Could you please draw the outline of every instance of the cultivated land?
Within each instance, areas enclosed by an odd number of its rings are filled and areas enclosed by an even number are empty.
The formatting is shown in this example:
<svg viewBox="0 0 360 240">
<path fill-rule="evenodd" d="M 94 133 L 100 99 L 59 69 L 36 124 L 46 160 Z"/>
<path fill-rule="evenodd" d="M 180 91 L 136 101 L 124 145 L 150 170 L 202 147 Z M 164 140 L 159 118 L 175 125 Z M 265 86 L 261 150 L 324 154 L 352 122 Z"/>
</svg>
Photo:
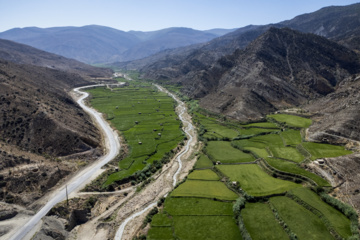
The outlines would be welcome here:
<svg viewBox="0 0 360 240">
<path fill-rule="evenodd" d="M 88 92 L 92 95 L 91 104 L 95 109 L 106 114 L 107 118 L 115 128 L 121 132 L 128 147 L 128 152 L 125 158 L 119 162 L 119 170 L 111 174 L 103 184 L 104 188 L 115 182 L 128 178 L 135 173 L 144 169 L 152 164 L 158 165 L 165 155 L 171 153 L 185 137 L 180 128 L 180 123 L 175 112 L 175 101 L 164 93 L 160 92 L 154 87 L 149 84 L 130 83 L 130 86 L 120 88 L 108 89 L 103 87 L 89 90 Z M 139 180 L 144 180 L 151 175 L 151 170 L 140 173 Z"/>
<path fill-rule="evenodd" d="M 199 128 L 199 138 L 205 142 L 205 146 L 194 167 L 194 171 L 190 173 L 186 181 L 176 188 L 166 200 L 161 211 L 172 220 L 172 228 L 167 226 L 162 228 L 156 222 L 152 224 L 148 235 L 149 239 L 172 239 L 176 238 L 185 239 L 210 239 L 209 232 L 220 239 L 233 239 L 224 235 L 226 229 L 236 235 L 232 227 L 237 222 L 243 237 L 249 236 L 253 239 L 288 239 L 296 236 L 300 239 L 333 239 L 340 236 L 346 238 L 354 234 L 350 230 L 350 221 L 345 215 L 321 200 L 320 196 L 304 186 L 321 187 L 331 186 L 326 180 L 304 168 L 309 161 L 330 156 L 337 156 L 351 153 L 343 147 L 305 142 L 302 137 L 300 128 L 308 127 L 312 120 L 291 115 L 279 114 L 267 116 L 273 122 L 263 122 L 244 124 L 227 121 L 215 115 L 208 115 L 203 112 L 194 112 L 193 117 Z M 222 223 L 216 222 L 220 216 L 230 214 L 229 206 L 234 204 L 234 211 L 238 205 L 235 201 L 235 191 L 246 204 L 240 205 L 241 213 L 241 220 L 234 221 L 224 217 Z M 295 196 L 310 205 L 317 215 L 307 209 L 307 205 L 302 205 L 289 197 Z M 220 227 L 224 229 L 223 234 L 218 236 L 216 230 Z M 226 206 L 212 198 L 228 201 Z M 206 226 L 211 230 L 204 231 L 202 226 Z M 221 182 L 217 180 L 220 176 Z M 170 229 L 173 229 L 172 236 Z M 282 196 L 277 197 L 273 194 Z"/>
</svg>

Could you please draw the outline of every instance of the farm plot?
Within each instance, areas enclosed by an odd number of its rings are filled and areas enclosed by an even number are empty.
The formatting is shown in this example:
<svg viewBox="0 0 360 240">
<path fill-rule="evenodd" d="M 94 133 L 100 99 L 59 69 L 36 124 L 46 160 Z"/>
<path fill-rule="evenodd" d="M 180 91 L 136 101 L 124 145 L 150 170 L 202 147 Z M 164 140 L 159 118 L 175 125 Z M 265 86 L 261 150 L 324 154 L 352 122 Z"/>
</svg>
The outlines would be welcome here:
<svg viewBox="0 0 360 240">
<path fill-rule="evenodd" d="M 348 150 L 347 150 L 342 146 L 337 146 L 328 144 L 324 144 L 309 142 L 305 142 L 301 144 L 311 155 L 311 159 L 313 160 L 317 159 L 322 158 L 336 157 L 350 154 L 353 152 Z"/>
<path fill-rule="evenodd" d="M 195 180 L 209 180 L 216 181 L 220 179 L 218 175 L 213 171 L 210 169 L 207 169 L 203 170 L 196 170 L 191 173 L 188 175 L 188 179 Z"/>
<path fill-rule="evenodd" d="M 180 198 L 170 197 L 165 200 L 165 204 L 164 211 L 168 213 L 169 215 L 174 216 L 180 216 L 185 215 L 190 216 L 205 215 L 203 216 L 210 215 L 229 216 L 233 216 L 233 211 L 232 209 L 233 205 L 231 202 L 227 202 L 215 201 L 211 199 L 197 198 Z"/>
<path fill-rule="evenodd" d="M 205 154 L 201 154 L 195 165 L 195 169 L 209 168 L 213 167 L 213 163 Z"/>
<path fill-rule="evenodd" d="M 253 196 L 266 196 L 285 192 L 294 188 L 301 187 L 301 185 L 292 182 L 271 177 L 267 174 L 256 164 L 247 164 L 245 165 L 218 165 L 217 167 L 220 171 L 231 179 L 231 181 L 238 181 L 241 187 L 249 194 Z"/>
<path fill-rule="evenodd" d="M 274 157 L 281 158 L 293 161 L 298 163 L 302 162 L 305 158 L 302 154 L 300 154 L 296 148 L 290 147 L 270 147 L 270 151 L 271 151 Z"/>
<path fill-rule="evenodd" d="M 255 160 L 253 156 L 249 154 L 243 152 L 233 147 L 232 147 L 230 142 L 220 141 L 209 141 L 206 147 L 206 151 L 208 155 L 213 162 L 219 161 L 222 163 L 237 163 L 248 162 L 252 162 Z"/>
<path fill-rule="evenodd" d="M 297 165 L 297 164 L 278 159 L 272 158 L 266 158 L 267 163 L 274 168 L 281 171 L 295 174 L 304 176 L 311 179 L 312 180 L 318 185 L 323 187 L 326 186 L 330 186 L 330 185 L 326 180 L 315 174 L 305 170 Z"/>
<path fill-rule="evenodd" d="M 172 197 L 196 197 L 211 198 L 215 198 L 225 200 L 237 200 L 238 195 L 228 189 L 224 183 L 217 181 L 211 181 L 191 180 L 187 180 L 182 184 L 175 189 L 171 194 Z"/>
<path fill-rule="evenodd" d="M 119 162 L 119 171 L 109 176 L 104 185 L 105 187 L 113 182 L 130 176 L 137 171 L 141 170 L 146 166 L 156 160 L 161 160 L 165 153 L 169 152 L 176 147 L 183 138 L 182 130 L 179 128 L 180 124 L 174 109 L 175 103 L 171 97 L 150 87 L 144 87 L 131 86 L 111 90 L 103 88 L 97 88 L 88 90 L 92 97 L 91 101 L 91 105 L 99 111 L 105 114 L 115 128 L 121 131 L 129 147 L 129 153 L 126 158 Z"/>
<path fill-rule="evenodd" d="M 305 118 L 297 116 L 284 114 L 275 114 L 271 115 L 267 115 L 268 118 L 272 118 L 281 123 L 283 122 L 287 125 L 291 127 L 302 128 L 307 128 L 312 124 L 312 120 L 310 119 Z"/>
<path fill-rule="evenodd" d="M 271 239 L 275 240 L 282 239 L 289 239 L 288 235 L 285 232 L 276 219 L 273 213 L 268 204 L 260 203 L 247 203 L 241 213 L 245 226 L 250 235 L 253 240 L 262 239 Z"/>
<path fill-rule="evenodd" d="M 292 190 L 291 189 L 291 193 L 298 197 L 305 202 L 311 206 L 318 210 L 328 219 L 331 224 L 335 229 L 343 238 L 347 238 L 351 236 L 352 234 L 350 228 L 350 221 L 347 217 L 337 210 L 321 200 L 321 199 L 317 194 L 306 188 L 301 188 Z"/>
<path fill-rule="evenodd" d="M 294 233 L 297 235 L 298 239 L 310 239 L 314 240 L 319 239 L 319 240 L 328 239 L 335 239 L 328 231 L 326 227 L 320 219 L 315 215 L 306 209 L 289 198 L 285 197 L 274 197 L 269 200 L 277 210 L 280 216 Z"/>
<path fill-rule="evenodd" d="M 285 146 L 291 146 L 296 147 L 296 145 L 301 144 L 302 140 L 301 135 L 299 130 L 288 129 L 285 131 L 280 133 L 280 135 L 283 139 L 285 144 Z"/>
<path fill-rule="evenodd" d="M 257 123 L 252 123 L 244 125 L 240 125 L 243 127 L 257 127 L 262 128 L 275 129 L 279 129 L 279 128 L 275 123 L 269 122 L 255 122 Z"/>
</svg>

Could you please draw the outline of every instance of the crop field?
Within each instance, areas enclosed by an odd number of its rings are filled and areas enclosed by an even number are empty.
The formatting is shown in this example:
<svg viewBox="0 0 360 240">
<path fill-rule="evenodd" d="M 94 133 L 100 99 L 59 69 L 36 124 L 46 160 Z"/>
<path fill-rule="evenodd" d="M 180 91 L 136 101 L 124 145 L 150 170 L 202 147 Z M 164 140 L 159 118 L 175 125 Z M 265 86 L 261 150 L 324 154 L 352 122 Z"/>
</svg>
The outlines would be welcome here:
<svg viewBox="0 0 360 240">
<path fill-rule="evenodd" d="M 210 215 L 229 216 L 233 216 L 233 212 L 232 208 L 233 204 L 231 202 L 227 202 L 215 201 L 211 199 L 197 198 L 180 198 L 170 197 L 165 200 L 165 204 L 164 211 L 168 213 L 168 214 L 172 216 L 193 215 L 195 216 L 200 215 Z"/>
<path fill-rule="evenodd" d="M 305 142 L 301 144 L 311 155 L 311 159 L 313 160 L 321 158 L 330 157 L 336 157 L 345 155 L 353 153 L 351 152 L 353 151 L 345 150 L 343 146 L 337 146 L 328 144 L 324 144 L 309 142 Z"/>
<path fill-rule="evenodd" d="M 274 157 L 281 158 L 293 161 L 299 163 L 303 161 L 305 157 L 301 154 L 300 154 L 296 148 L 290 147 L 270 147 L 270 151 L 271 151 Z"/>
<path fill-rule="evenodd" d="M 351 236 L 350 224 L 350 220 L 344 215 L 340 212 L 321 200 L 321 199 L 317 194 L 306 188 L 298 188 L 300 189 L 295 189 L 290 192 L 294 194 L 294 195 L 298 197 L 305 202 L 321 212 L 330 222 L 332 226 L 334 226 L 335 230 L 344 238 L 347 238 Z"/>
<path fill-rule="evenodd" d="M 280 133 L 280 135 L 283 139 L 286 146 L 293 146 L 293 147 L 299 144 L 301 144 L 302 140 L 301 136 L 300 131 L 291 129 L 287 129 L 286 131 Z"/>
<path fill-rule="evenodd" d="M 188 180 L 182 184 L 175 189 L 171 194 L 171 196 L 176 197 L 196 197 L 211 198 L 215 198 L 225 200 L 236 200 L 238 196 L 237 194 L 227 188 L 225 184 L 219 181 L 210 181 L 192 180 Z"/>
<path fill-rule="evenodd" d="M 268 134 L 266 135 L 258 136 L 251 138 L 251 141 L 256 142 L 262 143 L 266 145 L 266 146 L 270 146 L 283 147 L 284 145 L 284 143 L 280 135 L 276 134 Z"/>
<path fill-rule="evenodd" d="M 158 214 L 154 215 L 151 222 L 151 226 L 164 227 L 171 227 L 173 222 L 172 219 L 172 218 L 165 214 Z"/>
<path fill-rule="evenodd" d="M 201 154 L 195 165 L 195 168 L 198 169 L 205 168 L 209 168 L 213 167 L 213 163 L 205 154 Z"/>
<path fill-rule="evenodd" d="M 88 90 L 92 97 L 91 104 L 94 108 L 106 115 L 108 119 L 115 128 L 121 131 L 129 147 L 130 151 L 127 157 L 119 162 L 119 171 L 109 176 L 104 186 L 110 185 L 113 182 L 130 176 L 155 160 L 161 160 L 164 154 L 175 148 L 184 137 L 180 128 L 180 123 L 174 110 L 175 104 L 174 100 L 165 94 L 156 90 L 149 86 L 140 87 L 136 86 L 127 86 L 129 87 L 118 88 L 111 90 L 102 87 Z"/>
<path fill-rule="evenodd" d="M 203 170 L 196 170 L 191 173 L 188 175 L 188 179 L 195 180 L 210 180 L 215 181 L 220 180 L 219 176 L 213 171 L 210 169 L 207 169 Z"/>
<path fill-rule="evenodd" d="M 267 115 L 267 117 L 275 119 L 278 122 L 285 122 L 288 126 L 292 127 L 303 128 L 307 128 L 312 124 L 312 120 L 310 119 L 305 118 L 297 116 L 284 114 L 275 114 L 271 115 Z"/>
<path fill-rule="evenodd" d="M 319 239 L 319 240 L 328 239 L 335 239 L 328 231 L 326 227 L 322 221 L 315 215 L 306 209 L 289 198 L 285 197 L 274 197 L 269 200 L 274 206 L 277 210 L 280 216 L 286 223 L 293 232 L 297 235 L 298 239 L 310 239 L 314 240 Z"/>
<path fill-rule="evenodd" d="M 170 240 L 174 239 L 173 232 L 173 231 L 172 227 L 162 227 L 152 226 L 148 233 L 147 239 L 152 240 Z"/>
<path fill-rule="evenodd" d="M 223 173 L 231 179 L 231 181 L 238 181 L 241 187 L 249 194 L 253 196 L 266 196 L 268 195 L 282 193 L 295 188 L 301 187 L 301 185 L 292 182 L 271 177 L 271 176 L 266 173 L 256 164 L 247 164 L 245 165 L 218 165 L 217 168 Z"/>
<path fill-rule="evenodd" d="M 253 156 L 249 154 L 243 152 L 233 147 L 232 147 L 230 142 L 220 141 L 210 141 L 207 146 L 206 149 L 207 153 L 212 160 L 220 161 L 222 163 L 236 163 L 247 162 L 251 162 L 255 160 Z"/>
<path fill-rule="evenodd" d="M 285 239 L 290 239 L 286 233 L 280 225 L 276 219 L 273 213 L 268 204 L 260 203 L 247 203 L 245 207 L 241 212 L 241 213 L 245 226 L 253 240 L 262 239 L 276 240 Z"/>
<path fill-rule="evenodd" d="M 281 171 L 295 174 L 304 176 L 309 178 L 313 180 L 317 185 L 322 186 L 330 186 L 330 184 L 324 179 L 319 176 L 304 169 L 293 163 L 278 159 L 272 158 L 266 158 L 267 163 L 276 169 L 277 169 Z"/>
<path fill-rule="evenodd" d="M 232 216 L 174 216 L 174 228 L 175 236 L 179 239 L 197 240 L 202 239 L 218 240 L 220 239 L 233 240 L 231 239 L 237 240 L 242 239 L 240 232 Z"/>
<path fill-rule="evenodd" d="M 258 123 L 254 123 L 243 125 L 241 126 L 244 127 L 255 127 L 266 128 L 271 129 L 271 128 L 275 129 L 279 129 L 279 128 L 275 123 L 269 122 L 256 122 Z"/>
</svg>

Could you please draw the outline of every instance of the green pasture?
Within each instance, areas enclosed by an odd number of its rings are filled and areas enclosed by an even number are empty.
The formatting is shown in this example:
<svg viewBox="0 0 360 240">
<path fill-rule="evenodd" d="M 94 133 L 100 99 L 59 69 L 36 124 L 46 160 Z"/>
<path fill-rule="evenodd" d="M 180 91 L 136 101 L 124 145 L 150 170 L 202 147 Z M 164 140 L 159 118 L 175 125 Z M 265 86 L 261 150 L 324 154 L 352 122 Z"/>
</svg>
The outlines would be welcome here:
<svg viewBox="0 0 360 240">
<path fill-rule="evenodd" d="M 252 123 L 244 125 L 240 125 L 243 127 L 253 127 L 266 128 L 271 129 L 271 128 L 275 129 L 279 129 L 279 128 L 275 123 L 269 122 L 255 122 L 257 123 Z"/>
<path fill-rule="evenodd" d="M 277 134 L 269 134 L 265 135 L 258 136 L 251 138 L 251 141 L 265 144 L 265 146 L 270 146 L 283 147 L 284 145 L 282 138 Z"/>
<path fill-rule="evenodd" d="M 206 151 L 209 157 L 214 161 L 219 161 L 222 163 L 236 163 L 247 162 L 251 162 L 255 160 L 253 156 L 249 154 L 243 152 L 231 146 L 231 142 L 221 141 L 209 141 L 206 147 Z"/>
<path fill-rule="evenodd" d="M 119 171 L 109 176 L 104 185 L 105 187 L 113 182 L 130 176 L 139 170 L 142 170 L 147 164 L 151 164 L 155 160 L 161 160 L 164 154 L 174 149 L 183 138 L 182 130 L 179 128 L 180 124 L 174 109 L 175 103 L 173 99 L 164 93 L 160 92 L 148 85 L 145 87 L 131 85 L 126 87 L 118 88 L 111 90 L 101 87 L 88 90 L 92 97 L 90 102 L 93 107 L 107 116 L 107 118 L 115 128 L 121 131 L 129 147 L 129 153 L 126 158 L 119 162 Z"/>
<path fill-rule="evenodd" d="M 276 219 L 273 213 L 268 204 L 260 203 L 247 203 L 241 213 L 245 226 L 250 235 L 253 240 L 262 239 L 272 240 L 289 239 L 288 235 L 286 233 L 280 225 Z"/>
<path fill-rule="evenodd" d="M 202 154 L 201 154 L 195 165 L 195 168 L 198 169 L 205 168 L 209 168 L 213 167 L 213 163 L 206 155 Z"/>
<path fill-rule="evenodd" d="M 311 159 L 313 160 L 321 158 L 325 158 L 336 157 L 350 154 L 353 152 L 348 150 L 347 150 L 342 146 L 338 146 L 334 145 L 317 143 L 309 142 L 305 142 L 301 144 L 311 155 Z"/>
<path fill-rule="evenodd" d="M 225 184 L 219 181 L 211 181 L 191 180 L 187 180 L 176 188 L 171 194 L 172 197 L 196 197 L 211 198 L 215 198 L 225 200 L 234 200 L 239 196 L 227 188 Z"/>
<path fill-rule="evenodd" d="M 251 136 L 260 134 L 265 133 L 275 132 L 279 130 L 277 129 L 273 129 L 257 128 L 246 128 L 238 130 L 240 131 L 240 135 L 243 136 Z"/>
<path fill-rule="evenodd" d="M 314 240 L 335 239 L 328 231 L 326 227 L 322 221 L 315 215 L 306 209 L 289 198 L 285 197 L 274 197 L 269 200 L 277 210 L 280 216 L 294 233 L 297 235 L 298 239 L 309 239 Z"/>
<path fill-rule="evenodd" d="M 215 201 L 211 199 L 199 198 L 189 198 L 191 197 L 184 198 L 180 198 L 170 197 L 165 200 L 164 211 L 172 216 L 191 215 L 222 215 L 233 216 L 233 211 L 232 209 L 233 205 L 231 202 L 227 202 Z"/>
<path fill-rule="evenodd" d="M 306 188 L 298 188 L 300 189 L 295 189 L 291 190 L 291 194 L 292 193 L 311 206 L 318 210 L 328 219 L 331 224 L 340 235 L 344 238 L 350 237 L 352 234 L 350 228 L 350 220 L 344 215 L 339 211 L 329 205 L 321 200 L 321 199 L 317 194 L 310 190 Z"/>
<path fill-rule="evenodd" d="M 307 128 L 312 124 L 312 120 L 310 119 L 305 118 L 297 116 L 284 114 L 275 114 L 271 115 L 267 115 L 268 118 L 272 118 L 281 123 L 284 122 L 289 126 L 292 127 L 303 128 Z"/>
<path fill-rule="evenodd" d="M 276 169 L 281 171 L 295 174 L 304 176 L 313 180 L 317 185 L 322 186 L 330 186 L 330 185 L 326 180 L 315 174 L 308 171 L 307 171 L 299 166 L 297 164 L 286 161 L 280 159 L 270 158 L 266 158 L 267 163 Z"/>
<path fill-rule="evenodd" d="M 299 185 L 292 182 L 279 179 L 270 176 L 266 173 L 256 164 L 245 164 L 243 165 L 218 165 L 217 167 L 220 171 L 231 179 L 231 181 L 238 181 L 242 189 L 243 189 L 249 194 L 253 196 L 264 196 L 281 193 L 285 192 L 294 188 L 301 187 L 300 183 Z"/>
<path fill-rule="evenodd" d="M 210 169 L 207 169 L 203 170 L 196 170 L 191 173 L 188 175 L 188 179 L 195 180 L 211 180 L 216 181 L 220 179 L 218 175 L 213 171 Z"/>
<path fill-rule="evenodd" d="M 175 235 L 178 239 L 197 240 L 201 239 L 214 240 L 224 239 L 229 240 L 237 240 L 242 239 L 239 229 L 233 217 L 234 216 L 174 216 L 174 229 Z"/>
</svg>

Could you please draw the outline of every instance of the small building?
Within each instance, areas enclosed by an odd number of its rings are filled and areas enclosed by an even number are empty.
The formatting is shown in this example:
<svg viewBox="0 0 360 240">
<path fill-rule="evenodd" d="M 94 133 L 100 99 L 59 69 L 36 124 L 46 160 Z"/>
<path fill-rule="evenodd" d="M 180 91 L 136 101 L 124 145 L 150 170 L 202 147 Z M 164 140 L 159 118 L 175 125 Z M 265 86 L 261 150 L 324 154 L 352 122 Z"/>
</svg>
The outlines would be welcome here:
<svg viewBox="0 0 360 240">
<path fill-rule="evenodd" d="M 142 145 L 142 142 L 138 142 L 139 145 Z"/>
<path fill-rule="evenodd" d="M 218 161 L 217 160 L 216 165 L 220 165 L 221 163 L 222 162 Z"/>
</svg>

